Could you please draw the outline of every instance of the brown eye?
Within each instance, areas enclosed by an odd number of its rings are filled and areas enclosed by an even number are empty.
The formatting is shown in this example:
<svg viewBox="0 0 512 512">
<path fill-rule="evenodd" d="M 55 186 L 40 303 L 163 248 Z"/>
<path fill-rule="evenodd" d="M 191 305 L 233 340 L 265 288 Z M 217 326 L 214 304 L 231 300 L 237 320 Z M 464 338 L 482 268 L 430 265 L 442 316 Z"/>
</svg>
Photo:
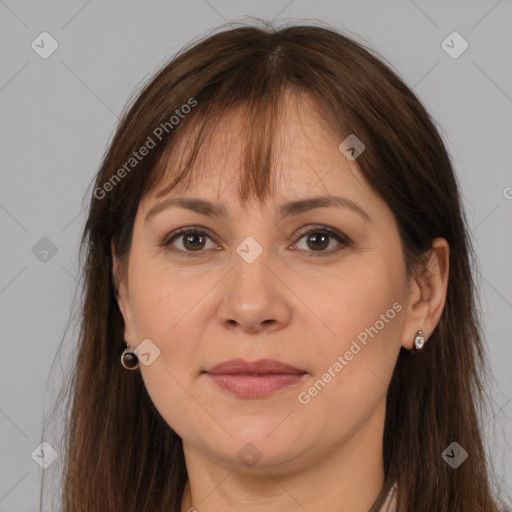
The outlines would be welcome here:
<svg viewBox="0 0 512 512">
<path fill-rule="evenodd" d="M 174 232 L 167 236 L 161 241 L 160 246 L 165 248 L 168 250 L 181 253 L 185 256 L 191 255 L 192 256 L 199 256 L 204 250 L 208 239 L 212 239 L 209 235 L 202 231 L 195 229 L 187 228 L 189 229 L 184 229 L 177 232 Z"/>
<path fill-rule="evenodd" d="M 297 247 L 301 250 L 309 252 L 311 256 L 316 256 L 329 255 L 337 252 L 343 248 L 350 245 L 350 239 L 344 235 L 330 228 L 319 226 L 300 234 L 298 242 L 294 245 L 299 246 L 300 240 L 305 239 L 305 247 Z M 333 240 L 337 242 L 337 246 L 327 249 Z"/>
<path fill-rule="evenodd" d="M 190 233 L 182 236 L 183 240 L 182 242 L 185 248 L 192 250 L 197 250 L 203 248 L 205 243 L 205 238 L 202 234 L 196 233 Z"/>
<path fill-rule="evenodd" d="M 336 230 L 322 226 L 318 226 L 308 230 L 299 235 L 299 240 L 293 246 L 307 253 L 311 256 L 327 256 L 337 252 L 351 244 L 351 240 L 346 236 Z M 166 236 L 159 244 L 159 245 L 167 250 L 177 253 L 183 256 L 200 256 L 206 252 L 208 239 L 213 242 L 212 237 L 205 232 L 194 228 L 184 228 Z M 305 247 L 297 247 L 302 239 L 306 240 Z M 333 241 L 338 243 L 329 249 Z"/>
<path fill-rule="evenodd" d="M 324 233 L 315 232 L 307 235 L 307 242 L 309 247 L 313 249 L 325 249 L 329 244 L 329 235 Z"/>
</svg>

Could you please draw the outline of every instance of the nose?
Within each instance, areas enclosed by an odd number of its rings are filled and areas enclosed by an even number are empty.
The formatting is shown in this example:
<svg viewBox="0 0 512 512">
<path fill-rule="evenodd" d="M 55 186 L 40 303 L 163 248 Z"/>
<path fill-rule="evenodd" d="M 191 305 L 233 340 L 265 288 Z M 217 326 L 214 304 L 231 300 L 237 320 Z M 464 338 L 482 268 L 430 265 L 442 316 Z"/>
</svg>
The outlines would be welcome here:
<svg viewBox="0 0 512 512">
<path fill-rule="evenodd" d="M 252 334 L 261 332 L 270 333 L 284 328 L 289 324 L 291 315 L 291 300 L 293 295 L 289 288 L 281 281 L 264 251 L 254 262 L 248 263 L 238 256 L 235 257 L 234 268 L 229 272 L 224 281 L 224 287 L 222 299 L 217 312 L 219 321 L 224 328 Z"/>
</svg>

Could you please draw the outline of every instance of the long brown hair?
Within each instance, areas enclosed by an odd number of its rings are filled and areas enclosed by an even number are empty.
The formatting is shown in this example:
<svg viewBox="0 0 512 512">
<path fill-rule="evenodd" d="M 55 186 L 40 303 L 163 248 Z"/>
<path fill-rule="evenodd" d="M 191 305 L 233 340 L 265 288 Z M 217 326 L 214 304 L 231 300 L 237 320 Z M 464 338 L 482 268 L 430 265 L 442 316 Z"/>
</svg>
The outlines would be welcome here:
<svg viewBox="0 0 512 512">
<path fill-rule="evenodd" d="M 373 191 L 385 200 L 396 218 L 408 272 L 414 272 L 436 236 L 445 238 L 450 246 L 450 270 L 445 309 L 420 358 L 401 350 L 389 388 L 383 442 L 384 469 L 387 481 L 397 481 L 399 493 L 397 511 L 433 512 L 498 511 L 481 432 L 481 408 L 485 398 L 486 364 L 472 270 L 475 260 L 462 207 L 458 183 L 448 154 L 434 122 L 411 90 L 372 50 L 327 26 L 293 25 L 278 29 L 266 24 L 225 29 L 186 47 L 147 83 L 123 115 L 94 182 L 88 216 L 81 243 L 83 288 L 79 342 L 69 392 L 70 417 L 67 426 L 62 504 L 65 512 L 122 511 L 179 511 L 187 475 L 181 439 L 160 416 L 147 393 L 139 372 L 125 372 L 118 359 L 125 346 L 123 320 L 118 307 L 111 249 L 123 264 L 129 255 L 134 220 L 141 197 L 167 178 L 165 162 L 179 136 L 187 136 L 193 151 L 167 190 L 190 177 L 190 168 L 215 123 L 231 108 L 242 107 L 249 126 L 238 194 L 242 204 L 252 198 L 263 202 L 272 189 L 272 144 L 275 125 L 286 92 L 308 95 L 318 102 L 341 141 L 353 133 L 367 146 L 356 162 Z M 470 454 L 467 460 L 455 470 L 442 459 L 441 454 L 454 440 Z M 143 158 L 131 160 L 143 145 L 150 149 Z"/>
</svg>

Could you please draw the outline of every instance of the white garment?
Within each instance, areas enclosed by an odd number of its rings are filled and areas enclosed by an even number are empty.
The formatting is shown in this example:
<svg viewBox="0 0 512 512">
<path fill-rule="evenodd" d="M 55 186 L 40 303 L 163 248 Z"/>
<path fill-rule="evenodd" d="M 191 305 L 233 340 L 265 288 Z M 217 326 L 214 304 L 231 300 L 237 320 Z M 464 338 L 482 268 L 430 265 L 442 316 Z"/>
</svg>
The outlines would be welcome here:
<svg viewBox="0 0 512 512">
<path fill-rule="evenodd" d="M 386 499 L 379 512 L 396 512 L 397 490 L 397 483 L 395 482 L 393 486 L 391 488 Z"/>
</svg>

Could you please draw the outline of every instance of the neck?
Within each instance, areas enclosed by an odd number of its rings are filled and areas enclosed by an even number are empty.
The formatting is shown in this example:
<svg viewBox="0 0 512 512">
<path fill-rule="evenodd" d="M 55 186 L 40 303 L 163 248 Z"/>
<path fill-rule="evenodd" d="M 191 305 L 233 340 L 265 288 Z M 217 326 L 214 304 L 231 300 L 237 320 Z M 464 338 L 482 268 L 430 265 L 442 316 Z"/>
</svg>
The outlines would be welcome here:
<svg viewBox="0 0 512 512">
<path fill-rule="evenodd" d="M 311 512 L 330 510 L 338 512 L 368 512 L 377 498 L 384 485 L 384 473 L 382 451 L 382 436 L 374 436 L 377 429 L 382 435 L 385 403 L 375 411 L 371 419 L 348 440 L 340 446 L 325 453 L 317 454 L 314 461 L 306 464 L 299 462 L 300 457 L 296 457 L 293 462 L 278 466 L 242 469 L 235 465 L 213 464 L 211 459 L 205 457 L 188 444 L 184 443 L 184 450 L 189 478 L 184 491 L 181 512 L 214 512 L 221 510 L 228 512 L 243 510 L 249 512 L 273 512 L 278 509 L 282 512 L 295 512 L 302 509 Z"/>
</svg>

